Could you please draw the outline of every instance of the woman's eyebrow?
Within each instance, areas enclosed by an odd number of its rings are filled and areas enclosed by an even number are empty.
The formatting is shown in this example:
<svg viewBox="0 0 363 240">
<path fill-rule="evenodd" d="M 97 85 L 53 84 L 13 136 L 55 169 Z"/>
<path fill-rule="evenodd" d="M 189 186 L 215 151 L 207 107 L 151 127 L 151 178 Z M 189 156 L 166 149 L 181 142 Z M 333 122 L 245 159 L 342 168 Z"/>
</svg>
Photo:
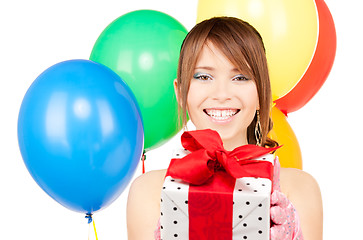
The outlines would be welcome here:
<svg viewBox="0 0 363 240">
<path fill-rule="evenodd" d="M 215 68 L 208 66 L 197 66 L 195 69 L 210 70 L 212 71 L 216 69 Z"/>
<path fill-rule="evenodd" d="M 215 68 L 210 66 L 199 66 L 195 67 L 196 71 L 198 69 L 204 70 L 208 70 L 211 71 L 215 70 Z M 240 73 L 240 70 L 236 69 L 238 68 L 234 68 L 229 71 L 235 73 Z"/>
</svg>

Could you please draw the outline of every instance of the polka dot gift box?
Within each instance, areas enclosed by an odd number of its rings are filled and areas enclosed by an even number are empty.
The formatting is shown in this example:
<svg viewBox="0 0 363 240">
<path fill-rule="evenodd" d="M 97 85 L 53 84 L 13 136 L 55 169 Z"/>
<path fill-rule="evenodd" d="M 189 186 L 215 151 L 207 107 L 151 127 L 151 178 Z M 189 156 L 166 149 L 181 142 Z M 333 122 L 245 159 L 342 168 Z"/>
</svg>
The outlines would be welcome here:
<svg viewBox="0 0 363 240">
<path fill-rule="evenodd" d="M 256 157 L 247 156 L 243 168 L 245 177 L 235 177 L 233 170 L 226 170 L 226 165 L 229 169 L 234 164 L 225 159 L 234 159 L 239 160 L 233 152 L 226 152 L 220 155 L 221 149 L 214 153 L 210 148 L 203 146 L 198 141 L 197 148 L 191 148 L 187 143 L 182 146 L 188 146 L 189 150 L 181 150 L 176 152 L 169 166 L 164 183 L 161 196 L 161 210 L 160 223 L 161 239 L 167 240 L 172 239 L 191 239 L 196 240 L 209 239 L 242 239 L 269 240 L 270 218 L 269 214 L 270 208 L 270 198 L 272 183 L 272 174 L 274 158 L 272 154 L 265 153 Z M 200 158 L 206 158 L 206 168 L 201 167 Z M 195 139 L 188 134 L 187 139 L 192 138 L 191 142 L 195 145 Z M 208 175 L 202 181 L 199 177 L 204 175 Z M 213 155 L 217 160 L 213 164 Z M 237 169 L 238 174 L 242 169 Z M 210 143 L 207 138 L 205 142 Z"/>
</svg>

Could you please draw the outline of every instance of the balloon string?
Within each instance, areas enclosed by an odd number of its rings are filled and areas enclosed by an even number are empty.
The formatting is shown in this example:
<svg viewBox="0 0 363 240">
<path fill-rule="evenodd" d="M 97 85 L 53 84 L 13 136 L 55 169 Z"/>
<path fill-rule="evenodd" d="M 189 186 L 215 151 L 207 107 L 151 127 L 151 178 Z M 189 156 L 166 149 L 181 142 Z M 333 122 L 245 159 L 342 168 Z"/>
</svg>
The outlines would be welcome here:
<svg viewBox="0 0 363 240">
<path fill-rule="evenodd" d="M 145 166 L 146 154 L 144 149 L 144 151 L 141 159 L 142 161 L 142 174 L 146 173 L 145 172 Z"/>
<path fill-rule="evenodd" d="M 88 234 L 88 240 L 90 240 L 90 237 L 91 227 L 89 223 Z"/>
<path fill-rule="evenodd" d="M 89 219 L 88 220 L 89 227 L 88 236 L 88 240 L 90 240 L 90 228 L 91 228 L 90 224 L 91 222 L 93 223 L 93 227 L 95 235 L 96 240 L 98 240 L 98 238 L 96 228 L 94 219 L 92 218 L 92 214 L 88 213 L 90 214 L 86 214 L 85 218 Z"/>
<path fill-rule="evenodd" d="M 95 221 L 93 221 L 93 226 L 96 239 L 97 240 L 98 240 L 97 231 L 96 230 Z"/>
</svg>

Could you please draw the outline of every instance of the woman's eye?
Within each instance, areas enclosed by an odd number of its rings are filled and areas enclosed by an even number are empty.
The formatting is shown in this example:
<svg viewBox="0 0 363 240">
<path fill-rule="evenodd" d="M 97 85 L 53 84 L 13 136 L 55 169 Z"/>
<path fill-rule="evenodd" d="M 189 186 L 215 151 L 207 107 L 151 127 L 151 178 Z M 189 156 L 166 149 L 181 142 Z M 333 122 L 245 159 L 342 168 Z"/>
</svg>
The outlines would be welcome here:
<svg viewBox="0 0 363 240">
<path fill-rule="evenodd" d="M 212 76 L 208 74 L 205 74 L 197 73 L 193 75 L 193 78 L 199 80 L 203 81 L 207 81 L 212 79 Z"/>
<path fill-rule="evenodd" d="M 247 81 L 251 79 L 247 77 L 241 74 L 242 75 L 238 75 L 236 76 L 231 80 L 236 81 Z"/>
</svg>

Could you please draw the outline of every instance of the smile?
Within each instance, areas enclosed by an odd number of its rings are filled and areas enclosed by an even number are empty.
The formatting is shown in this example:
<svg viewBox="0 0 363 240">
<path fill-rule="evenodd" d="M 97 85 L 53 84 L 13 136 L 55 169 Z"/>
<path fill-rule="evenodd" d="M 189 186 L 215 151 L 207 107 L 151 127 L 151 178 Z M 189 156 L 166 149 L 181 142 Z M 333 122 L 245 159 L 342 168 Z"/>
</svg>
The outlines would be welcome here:
<svg viewBox="0 0 363 240">
<path fill-rule="evenodd" d="M 240 110 L 241 109 L 234 109 L 230 108 L 226 109 L 216 109 L 208 108 L 210 109 L 205 109 L 203 110 L 207 115 L 215 120 L 220 121 L 224 121 L 232 117 L 237 114 Z"/>
</svg>

